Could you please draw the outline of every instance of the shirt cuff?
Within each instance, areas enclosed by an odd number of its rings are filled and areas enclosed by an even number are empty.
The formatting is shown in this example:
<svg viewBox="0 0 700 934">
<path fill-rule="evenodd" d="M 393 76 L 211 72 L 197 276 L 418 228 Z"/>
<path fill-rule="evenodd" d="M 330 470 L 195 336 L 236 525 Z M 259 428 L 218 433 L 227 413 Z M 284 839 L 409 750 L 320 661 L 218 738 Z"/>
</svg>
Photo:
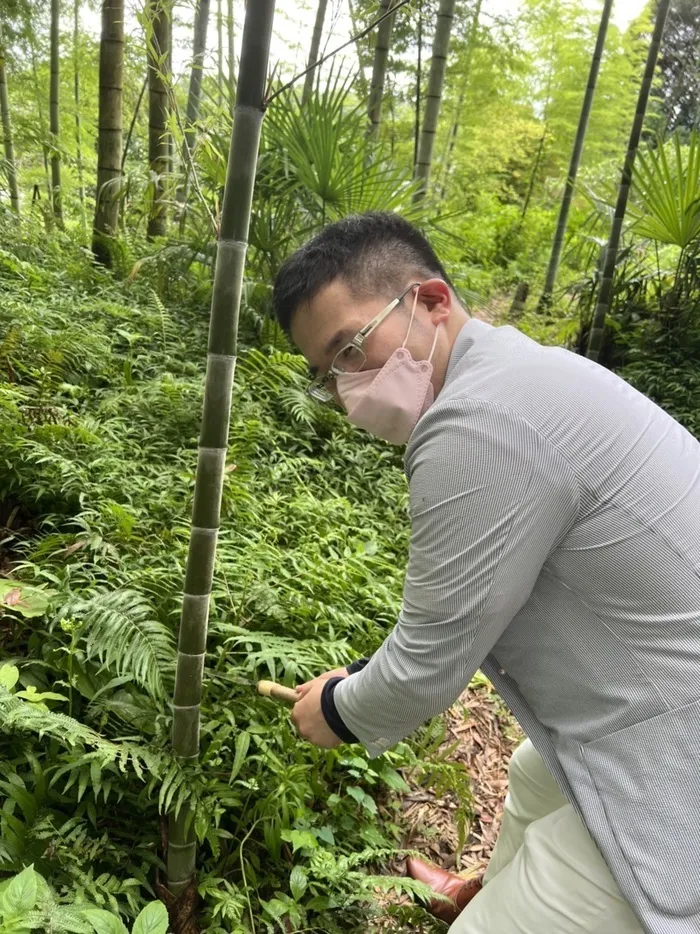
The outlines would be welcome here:
<svg viewBox="0 0 700 934">
<path fill-rule="evenodd" d="M 341 677 L 335 677 L 327 680 L 324 685 L 321 696 L 321 711 L 330 729 L 345 743 L 355 743 L 358 741 L 355 735 L 348 729 L 337 711 L 333 695 L 337 684 L 345 679 Z"/>
<path fill-rule="evenodd" d="M 355 674 L 363 669 L 369 663 L 370 659 L 369 657 L 363 657 L 352 662 L 345 667 L 349 675 Z"/>
</svg>

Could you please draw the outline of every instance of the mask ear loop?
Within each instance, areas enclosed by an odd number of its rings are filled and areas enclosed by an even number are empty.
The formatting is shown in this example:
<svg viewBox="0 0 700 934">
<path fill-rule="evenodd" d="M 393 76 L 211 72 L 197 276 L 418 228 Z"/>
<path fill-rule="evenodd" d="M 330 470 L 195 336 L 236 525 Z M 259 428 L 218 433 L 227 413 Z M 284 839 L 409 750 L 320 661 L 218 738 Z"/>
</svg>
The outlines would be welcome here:
<svg viewBox="0 0 700 934">
<path fill-rule="evenodd" d="M 404 341 L 401 346 L 405 348 L 410 332 L 414 318 L 418 297 L 419 292 L 419 288 L 420 287 L 416 286 L 416 290 L 412 307 L 411 315 L 407 332 Z"/>
<path fill-rule="evenodd" d="M 427 359 L 430 364 L 435 350 L 440 329 L 442 326 L 442 322 L 435 327 L 435 333 L 431 349 L 429 355 Z"/>
</svg>

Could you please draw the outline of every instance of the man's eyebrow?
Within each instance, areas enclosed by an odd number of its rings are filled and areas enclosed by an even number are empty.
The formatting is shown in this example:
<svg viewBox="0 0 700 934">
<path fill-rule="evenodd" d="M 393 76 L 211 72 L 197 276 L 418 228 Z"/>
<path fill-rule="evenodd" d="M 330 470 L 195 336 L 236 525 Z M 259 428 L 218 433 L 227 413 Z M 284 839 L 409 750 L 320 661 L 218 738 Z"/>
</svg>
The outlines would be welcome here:
<svg viewBox="0 0 700 934">
<path fill-rule="evenodd" d="M 323 350 L 324 356 L 329 354 L 335 349 L 344 343 L 346 338 L 350 338 L 355 335 L 356 331 L 355 327 L 349 328 L 346 327 L 341 329 L 334 334 L 332 338 L 328 341 Z"/>
<path fill-rule="evenodd" d="M 322 351 L 323 357 L 329 356 L 333 350 L 338 349 L 358 332 L 355 327 L 347 327 L 341 329 L 334 334 L 324 347 Z M 315 380 L 319 371 L 319 366 L 309 366 L 308 370 L 310 378 Z"/>
</svg>

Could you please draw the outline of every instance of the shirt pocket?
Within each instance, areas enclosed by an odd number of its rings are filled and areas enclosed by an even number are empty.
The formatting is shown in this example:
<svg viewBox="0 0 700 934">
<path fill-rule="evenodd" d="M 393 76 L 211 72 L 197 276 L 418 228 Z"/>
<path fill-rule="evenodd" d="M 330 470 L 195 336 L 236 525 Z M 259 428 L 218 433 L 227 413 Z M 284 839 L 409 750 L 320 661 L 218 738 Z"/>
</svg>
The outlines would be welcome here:
<svg viewBox="0 0 700 934">
<path fill-rule="evenodd" d="M 582 753 L 613 834 L 644 894 L 662 912 L 672 916 L 686 917 L 700 911 L 700 700 L 682 707 L 668 711 L 583 745 Z"/>
</svg>

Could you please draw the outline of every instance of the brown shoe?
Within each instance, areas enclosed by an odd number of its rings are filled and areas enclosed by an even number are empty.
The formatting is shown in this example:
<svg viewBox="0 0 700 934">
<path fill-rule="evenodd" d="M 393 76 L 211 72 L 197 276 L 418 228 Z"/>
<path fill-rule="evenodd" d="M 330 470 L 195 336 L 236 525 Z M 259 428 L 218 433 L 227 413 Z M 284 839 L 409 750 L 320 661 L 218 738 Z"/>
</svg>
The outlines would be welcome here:
<svg viewBox="0 0 700 934">
<path fill-rule="evenodd" d="M 453 923 L 462 911 L 482 887 L 483 873 L 471 879 L 465 879 L 455 873 L 451 873 L 417 858 L 410 857 L 407 861 L 407 871 L 409 876 L 430 886 L 432 890 L 451 899 L 451 903 L 444 901 L 432 901 L 427 906 L 427 910 L 437 918 L 449 924 Z"/>
</svg>

